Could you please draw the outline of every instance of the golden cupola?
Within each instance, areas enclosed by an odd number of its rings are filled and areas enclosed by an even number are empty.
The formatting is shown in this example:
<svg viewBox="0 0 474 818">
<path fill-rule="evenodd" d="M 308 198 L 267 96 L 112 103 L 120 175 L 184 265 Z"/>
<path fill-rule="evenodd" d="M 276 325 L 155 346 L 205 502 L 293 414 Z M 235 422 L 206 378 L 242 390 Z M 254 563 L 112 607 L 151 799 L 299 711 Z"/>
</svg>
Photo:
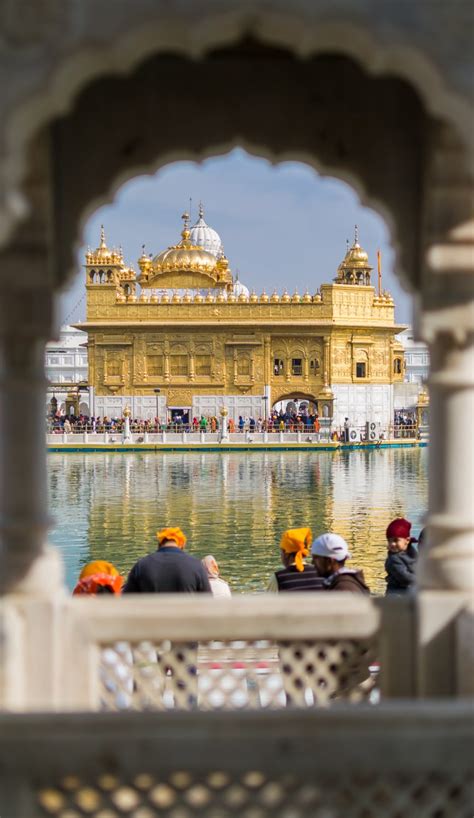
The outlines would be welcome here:
<svg viewBox="0 0 474 818">
<path fill-rule="evenodd" d="M 371 279 L 370 275 L 373 268 L 369 264 L 367 252 L 359 245 L 358 228 L 356 224 L 355 231 L 354 242 L 352 246 L 348 245 L 345 257 L 338 268 L 335 282 L 341 284 L 363 286 L 371 286 Z"/>
<path fill-rule="evenodd" d="M 101 224 L 100 239 L 99 246 L 94 250 L 88 250 L 86 254 L 86 266 L 92 266 L 103 267 L 109 265 L 119 265 L 123 263 L 123 254 L 121 249 L 109 249 L 106 242 L 104 226 Z"/>
<path fill-rule="evenodd" d="M 142 287 L 170 289 L 179 289 L 188 288 L 192 289 L 211 288 L 227 286 L 231 283 L 230 272 L 221 258 L 219 262 L 215 255 L 202 247 L 191 242 L 190 235 L 188 214 L 184 212 L 183 217 L 184 225 L 179 244 L 171 246 L 153 258 L 147 275 L 141 275 L 140 282 Z"/>
</svg>

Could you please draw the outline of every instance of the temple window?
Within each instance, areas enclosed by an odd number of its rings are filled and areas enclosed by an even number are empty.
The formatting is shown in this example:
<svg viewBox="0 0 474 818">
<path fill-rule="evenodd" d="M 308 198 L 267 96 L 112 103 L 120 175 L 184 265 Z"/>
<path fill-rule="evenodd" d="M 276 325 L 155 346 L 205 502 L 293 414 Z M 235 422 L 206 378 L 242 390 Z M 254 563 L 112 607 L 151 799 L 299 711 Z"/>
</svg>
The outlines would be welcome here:
<svg viewBox="0 0 474 818">
<path fill-rule="evenodd" d="M 284 368 L 284 363 L 282 359 L 280 358 L 274 358 L 274 362 L 273 371 L 275 376 L 279 376 L 279 375 L 283 374 Z"/>
<path fill-rule="evenodd" d="M 211 355 L 196 355 L 195 360 L 195 374 L 203 376 L 204 375 L 211 375 Z"/>
<path fill-rule="evenodd" d="M 292 374 L 296 376 L 302 375 L 303 368 L 302 363 L 302 359 L 300 358 L 292 358 Z"/>
<path fill-rule="evenodd" d="M 184 354 L 175 354 L 170 356 L 170 371 L 171 375 L 180 376 L 188 376 L 188 356 Z"/>
<path fill-rule="evenodd" d="M 237 374 L 240 376 L 250 376 L 250 361 L 248 357 L 240 357 L 237 361 Z"/>
<path fill-rule="evenodd" d="M 400 358 L 395 358 L 393 364 L 393 368 L 394 374 L 401 374 L 402 372 L 402 363 Z"/>
<path fill-rule="evenodd" d="M 116 377 L 121 375 L 121 362 L 117 360 L 112 360 L 107 362 L 107 377 Z"/>
<path fill-rule="evenodd" d="M 317 372 L 320 368 L 320 363 L 318 359 L 311 359 L 310 362 L 310 367 L 311 373 Z"/>
<path fill-rule="evenodd" d="M 356 377 L 359 378 L 366 378 L 367 376 L 367 366 L 365 362 L 357 362 L 356 365 Z"/>
<path fill-rule="evenodd" d="M 153 355 L 147 357 L 147 372 L 149 376 L 162 376 L 163 372 L 163 355 Z"/>
</svg>

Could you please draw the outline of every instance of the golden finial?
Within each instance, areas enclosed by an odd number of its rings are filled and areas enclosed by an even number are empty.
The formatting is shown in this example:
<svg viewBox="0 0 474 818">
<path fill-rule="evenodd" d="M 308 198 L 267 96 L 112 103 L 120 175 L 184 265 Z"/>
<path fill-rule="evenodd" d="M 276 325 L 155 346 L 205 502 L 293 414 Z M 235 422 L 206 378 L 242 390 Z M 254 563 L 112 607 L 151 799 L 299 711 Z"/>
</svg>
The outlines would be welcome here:
<svg viewBox="0 0 474 818">
<path fill-rule="evenodd" d="M 189 214 L 185 211 L 182 216 L 183 222 L 183 229 L 181 233 L 182 238 L 184 241 L 188 241 L 190 237 L 189 222 Z"/>
<path fill-rule="evenodd" d="M 358 226 L 356 223 L 355 228 L 354 237 L 354 241 L 355 245 L 358 245 L 359 241 L 359 235 Z"/>
<path fill-rule="evenodd" d="M 348 238 L 346 238 L 346 256 L 349 251 L 350 247 L 350 243 Z"/>
<path fill-rule="evenodd" d="M 100 248 L 101 248 L 105 249 L 107 245 L 106 246 L 105 231 L 103 223 L 101 226 L 100 233 Z"/>
</svg>

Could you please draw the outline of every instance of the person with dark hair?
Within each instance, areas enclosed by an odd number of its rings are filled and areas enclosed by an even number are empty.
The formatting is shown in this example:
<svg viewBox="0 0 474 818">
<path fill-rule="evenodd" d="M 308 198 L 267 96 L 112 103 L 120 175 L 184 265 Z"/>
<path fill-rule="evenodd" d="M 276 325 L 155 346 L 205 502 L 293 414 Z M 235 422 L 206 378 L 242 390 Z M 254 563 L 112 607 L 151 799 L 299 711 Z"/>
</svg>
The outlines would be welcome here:
<svg viewBox="0 0 474 818">
<path fill-rule="evenodd" d="M 324 578 L 324 589 L 331 591 L 344 591 L 354 593 L 370 594 L 370 590 L 366 584 L 362 570 L 345 568 L 345 561 L 351 558 L 347 543 L 341 536 L 331 533 L 324 533 L 314 540 L 311 549 L 313 564 L 319 575 Z"/>
<path fill-rule="evenodd" d="M 415 571 L 418 552 L 413 544 L 417 541 L 410 536 L 411 528 L 411 523 L 403 518 L 397 518 L 390 523 L 386 531 L 388 554 L 385 564 L 387 575 L 386 580 L 387 586 L 385 595 L 405 593 L 414 587 L 416 579 Z"/>
</svg>

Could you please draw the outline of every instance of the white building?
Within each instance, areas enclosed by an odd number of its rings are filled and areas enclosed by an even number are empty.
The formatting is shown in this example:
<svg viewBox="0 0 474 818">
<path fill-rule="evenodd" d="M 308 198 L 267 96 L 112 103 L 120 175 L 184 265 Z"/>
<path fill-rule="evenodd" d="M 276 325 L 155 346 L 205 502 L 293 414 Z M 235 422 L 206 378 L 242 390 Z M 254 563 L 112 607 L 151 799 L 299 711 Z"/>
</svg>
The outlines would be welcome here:
<svg viewBox="0 0 474 818">
<path fill-rule="evenodd" d="M 79 384 L 88 382 L 87 334 L 70 326 L 62 326 L 60 333 L 59 340 L 49 342 L 46 347 L 45 360 L 45 373 L 50 385 L 47 394 L 47 405 L 49 409 L 53 395 L 57 401 L 58 411 L 65 412 L 68 393 Z M 89 414 L 89 394 L 85 391 L 80 394 L 80 400 L 79 411 L 84 414 Z"/>
<path fill-rule="evenodd" d="M 394 410 L 407 410 L 414 411 L 419 394 L 428 379 L 430 359 L 428 347 L 423 342 L 415 340 L 412 327 L 408 327 L 397 336 L 404 348 L 405 362 L 405 372 L 404 383 L 394 385 Z"/>
</svg>

